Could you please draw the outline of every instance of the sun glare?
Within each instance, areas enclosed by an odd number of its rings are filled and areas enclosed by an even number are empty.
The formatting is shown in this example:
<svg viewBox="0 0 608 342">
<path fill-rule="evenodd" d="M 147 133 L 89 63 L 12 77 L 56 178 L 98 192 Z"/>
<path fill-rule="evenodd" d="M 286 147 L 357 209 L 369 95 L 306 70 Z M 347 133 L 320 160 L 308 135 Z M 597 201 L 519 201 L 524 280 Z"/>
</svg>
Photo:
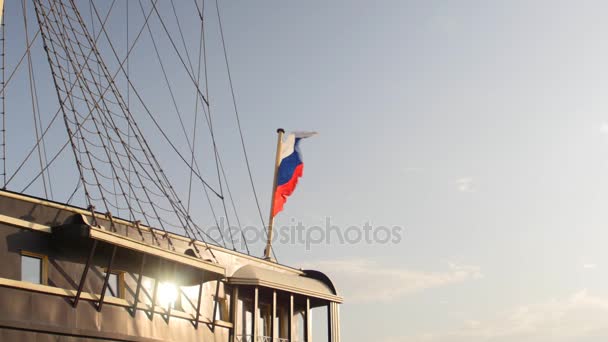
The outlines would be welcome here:
<svg viewBox="0 0 608 342">
<path fill-rule="evenodd" d="M 159 305 L 163 307 L 169 307 L 173 305 L 177 299 L 178 293 L 178 288 L 174 284 L 170 283 L 160 283 L 158 289 L 158 297 Z"/>
</svg>

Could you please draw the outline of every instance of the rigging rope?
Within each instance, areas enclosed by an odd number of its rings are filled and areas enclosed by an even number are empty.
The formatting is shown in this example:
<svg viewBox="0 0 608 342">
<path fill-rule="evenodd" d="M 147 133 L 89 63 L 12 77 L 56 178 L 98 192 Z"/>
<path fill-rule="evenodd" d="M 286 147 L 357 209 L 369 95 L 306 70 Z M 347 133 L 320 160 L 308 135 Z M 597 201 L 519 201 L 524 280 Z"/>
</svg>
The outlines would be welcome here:
<svg viewBox="0 0 608 342">
<path fill-rule="evenodd" d="M 23 167 L 28 160 L 41 142 L 41 140 L 37 140 L 24 159 L 20 163 L 14 172 L 9 179 L 5 182 L 5 187 L 10 183 Z M 35 36 L 29 44 L 28 47 L 22 56 L 16 68 L 12 72 L 11 76 L 17 71 L 18 67 L 24 59 L 26 57 L 27 51 L 31 46 L 37 37 L 41 33 L 40 28 L 37 31 Z M 55 121 L 58 116 L 61 112 L 61 107 L 57 109 L 57 110 L 52 119 L 42 134 L 40 138 L 43 139 L 52 125 Z M 102 25 L 105 26 L 108 19 L 110 15 L 112 6 L 104 18 Z M 136 39 L 131 47 L 131 51 L 134 47 L 136 42 L 138 41 L 142 31 L 143 31 L 143 26 Z M 71 83 L 71 87 L 65 94 L 71 92 L 76 85 L 76 83 Z M 95 37 L 95 42 L 97 42 L 101 34 L 100 34 Z M 98 95 L 101 97 L 104 96 L 108 89 L 106 89 L 103 94 Z M 91 113 L 90 111 L 84 120 L 87 120 Z M 115 78 L 119 71 L 115 71 L 117 72 L 112 76 Z M 32 182 L 36 180 L 40 175 L 39 173 Z M 83 69 L 79 69 L 77 74 L 81 73 Z M 4 86 L 0 92 L 4 93 Z M 85 57 L 88 59 L 90 56 L 91 53 Z M 25 189 L 29 188 L 30 183 Z M 46 167 L 50 166 L 48 162 Z"/>
<path fill-rule="evenodd" d="M 21 56 L 17 64 L 10 74 L 8 78 L 5 81 L 0 90 L 0 92 L 4 92 L 9 83 L 12 79 L 15 74 L 18 70 L 26 56 L 28 52 L 31 48 L 36 39 L 40 33 L 40 29 L 38 29 L 38 30 L 32 39 L 27 46 L 25 51 L 24 52 Z M 2 22 L 4 26 L 4 20 Z M 5 20 L 4 16 L 3 17 Z"/>
<path fill-rule="evenodd" d="M 216 213 L 208 191 L 222 201 L 222 207 L 228 226 L 232 248 L 236 250 L 226 199 L 229 201 L 240 229 L 241 223 L 217 145 L 208 94 L 208 79 L 204 21 L 204 0 L 201 7 L 194 0 L 201 19 L 197 68 L 193 65 L 174 1 L 170 4 L 176 21 L 182 48 L 178 48 L 159 12 L 156 0 L 152 0 L 148 15 L 139 1 L 145 20 L 131 45 L 129 34 L 129 6 L 127 2 L 126 55 L 121 59 L 108 33 L 106 22 L 114 5 L 114 0 L 103 21 L 94 1 L 90 1 L 92 35 L 88 30 L 74 0 L 33 0 L 39 29 L 30 43 L 27 34 L 27 22 L 25 20 L 27 49 L 22 60 L 27 57 L 31 93 L 36 132 L 36 143 L 17 169 L 22 169 L 33 153 L 37 151 L 41 170 L 27 186 L 25 190 L 41 177 L 45 190 L 48 182 L 51 197 L 49 168 L 70 144 L 79 175 L 76 186 L 68 201 L 82 188 L 87 205 L 103 208 L 110 214 L 111 210 L 126 211 L 132 220 L 140 219 L 148 225 L 165 231 L 176 228 L 182 229 L 189 238 L 198 238 L 205 244 L 209 241 L 226 246 L 223 234 L 220 229 L 221 244 L 193 221 L 190 215 L 193 177 L 200 181 L 218 229 Z M 129 74 L 129 56 L 145 28 L 149 32 L 174 109 L 187 142 L 189 155 L 185 157 L 172 141 L 135 86 Z M 138 103 L 172 149 L 190 170 L 187 204 L 182 202 L 156 157 L 131 111 L 130 95 L 132 91 Z M 154 13 L 195 89 L 194 123 L 192 133 L 188 133 L 166 69 L 149 23 L 149 17 Z M 29 49 L 37 35 L 41 36 L 55 87 L 60 109 L 43 131 L 32 60 Z M 210 133 L 218 182 L 216 187 L 210 185 L 203 177 L 196 157 L 197 127 L 199 119 L 199 100 Z M 266 229 L 254 183 L 243 134 L 230 71 L 219 6 L 216 0 L 218 20 L 228 77 L 239 134 L 251 185 L 262 225 Z M 46 153 L 45 136 L 61 112 L 69 139 L 49 161 Z M 111 65 L 112 70 L 116 65 L 116 73 L 109 73 L 110 66 L 103 59 L 96 43 L 101 36 L 107 41 L 107 45 L 116 59 Z M 119 90 L 116 77 L 120 74 L 126 78 L 126 99 Z M 204 65 L 204 89 L 200 88 L 201 70 Z M 241 234 L 248 254 L 249 248 L 241 228 Z M 6 85 L 3 81 L 0 97 L 4 95 Z M 11 182 L 15 172 L 7 182 L 4 170 L 4 184 Z M 97 33 L 95 22 L 102 23 Z"/>
<path fill-rule="evenodd" d="M 167 142 L 184 163 L 185 163 L 198 179 L 213 192 L 217 197 L 222 198 L 222 196 L 202 178 L 202 176 L 197 172 L 193 168 L 182 155 L 174 144 L 169 138 L 156 119 L 144 101 L 142 97 L 133 84 L 129 79 L 128 83 L 144 109 L 146 113 L 150 118 L 154 124 L 159 130 Z M 116 59 L 118 59 L 118 56 L 114 47 L 110 40 L 107 30 L 103 29 L 104 34 L 108 41 L 111 49 Z M 120 71 L 125 72 L 122 62 L 119 66 Z M 133 126 L 137 128 L 137 124 L 135 122 Z M 94 7 L 97 17 L 99 15 Z"/>
<path fill-rule="evenodd" d="M 169 81 L 168 76 L 157 45 L 156 40 L 149 25 L 147 26 L 154 49 L 165 83 L 170 95 L 173 106 L 188 146 L 191 152 L 192 158 L 194 158 L 194 146 L 188 138 L 188 134 L 183 121 L 173 90 Z M 218 230 L 223 245 L 225 245 L 225 239 L 222 230 L 217 223 L 217 219 L 215 216 L 215 212 L 210 201 L 208 201 L 216 222 L 216 226 Z M 200 169 L 195 158 L 189 164 L 194 166 L 200 174 Z M 138 1 L 143 14 L 144 10 L 141 1 Z M 186 210 L 189 214 L 189 206 L 190 202 L 188 199 L 188 205 Z M 223 198 L 223 193 L 220 186 L 220 193 Z M 232 241 L 233 247 L 234 245 L 234 241 Z M 198 96 L 197 101 L 198 103 Z"/>
<path fill-rule="evenodd" d="M 207 65 L 205 30 L 204 22 L 201 19 L 199 45 L 199 50 L 197 72 L 197 84 L 201 84 L 200 83 L 201 63 L 204 68 L 205 86 L 205 97 L 210 98 L 208 93 L 209 87 Z M 192 140 L 191 163 L 197 164 L 197 160 L 195 158 L 195 152 L 198 122 L 198 107 L 200 100 L 197 92 L 195 92 L 195 106 L 194 121 L 192 135 L 193 136 Z M 211 202 L 207 191 L 205 189 L 204 193 L 213 215 L 215 221 L 216 227 L 220 227 L 219 223 L 216 216 L 214 207 Z M 206 108 L 203 102 L 202 106 L 208 128 L 211 130 L 210 117 L 210 109 L 208 105 Z M 192 173 L 190 173 L 189 180 L 188 203 L 188 212 L 190 208 L 192 185 Z M 225 178 L 228 194 L 230 201 L 234 204 L 228 184 L 227 178 Z M 224 176 L 225 177 L 225 172 L 218 152 L 218 157 L 219 165 Z M 235 216 L 238 224 L 238 228 L 242 230 L 239 218 L 235 210 Z M 247 241 L 244 238 L 243 240 L 247 253 L 250 254 Z M 202 10 L 204 13 L 204 0 L 202 2 Z M 212 139 L 215 139 L 212 134 Z M 201 62 L 201 58 L 204 60 Z"/>
<path fill-rule="evenodd" d="M 205 65 L 205 92 L 208 99 L 208 87 L 206 67 L 206 55 L 207 54 L 203 55 L 204 42 L 204 23 L 205 22 L 201 21 L 200 30 L 199 44 L 198 55 L 197 62 L 198 60 L 197 71 L 197 84 L 200 84 L 201 68 L 201 64 Z M 194 120 L 192 131 L 192 144 L 191 159 L 190 164 L 193 164 L 195 161 L 196 135 L 198 125 L 199 101 L 198 94 L 195 93 Z M 189 179 L 188 194 L 187 207 L 187 211 L 190 212 L 192 189 L 193 174 L 190 171 Z M 205 58 L 202 63 L 201 62 L 201 57 Z"/>
<path fill-rule="evenodd" d="M 2 120 L 1 119 L 2 127 L 0 128 L 0 132 L 2 135 L 1 145 L 2 153 L 1 160 L 2 158 L 2 172 L 3 182 L 2 189 L 6 189 L 7 180 L 6 161 L 6 112 L 5 83 L 5 38 L 5 8 L 3 5 L 1 16 L 2 14 L 2 21 L 0 25 L 0 30 L 1 38 L 0 36 L 2 50 L 0 55 L 1 59 L 1 66 L 0 64 L 1 72 L 0 71 L 1 77 L 0 83 L 2 87 L 0 93 L 1 106 L 1 110 Z"/>
<path fill-rule="evenodd" d="M 35 135 L 37 141 L 41 141 L 41 144 L 37 144 L 37 151 L 40 169 L 42 170 L 44 166 L 43 165 L 48 163 L 46 152 L 46 146 L 44 138 L 40 138 L 39 131 L 42 131 L 42 126 L 37 88 L 30 49 L 26 49 L 27 55 L 29 86 L 30 93 Z M 50 178 L 50 174 L 47 169 L 46 175 L 42 173 L 42 179 L 45 197 L 49 198 L 47 190 L 47 184 L 48 186 L 51 200 L 53 197 L 53 192 Z M 22 6 L 25 37 L 26 45 L 29 40 L 29 33 L 27 17 L 26 4 L 25 0 L 22 0 Z"/>
<path fill-rule="evenodd" d="M 247 151 L 243 133 L 242 131 L 239 112 L 238 110 L 234 88 L 229 65 L 226 45 L 224 35 L 220 12 L 219 1 L 215 0 L 219 28 L 222 45 L 224 54 L 224 58 L 228 77 L 229 85 L 232 97 L 232 101 L 239 134 L 241 145 L 252 190 L 258 211 L 259 216 L 263 229 L 268 237 L 268 231 L 263 217 L 252 174 Z M 272 249 L 275 260 L 278 260 Z M 201 15 L 201 21 L 202 19 L 202 13 Z"/>
<path fill-rule="evenodd" d="M 171 140 L 156 119 L 144 101 L 142 97 L 135 87 L 131 80 L 128 80 L 128 83 L 133 92 L 136 96 L 143 108 L 146 113 L 150 118 L 161 134 L 165 140 L 179 157 L 201 182 L 219 198 L 223 198 L 222 197 L 219 192 L 214 189 L 208 182 L 204 180 L 200 174 L 193 169 L 192 165 L 190 165 Z M 108 41 L 112 51 L 116 59 L 120 59 L 119 58 L 116 51 L 113 45 L 110 40 L 107 30 L 104 29 L 102 30 Z M 119 66 L 119 71 L 122 71 L 123 75 L 126 72 L 122 63 Z M 135 122 L 133 127 L 137 128 L 137 124 Z M 94 8 L 97 16 L 99 16 L 95 7 Z"/>
<path fill-rule="evenodd" d="M 37 6 L 37 13 L 41 27 L 46 28 L 51 37 L 44 34 L 44 41 L 49 57 L 49 63 L 54 71 L 53 76 L 58 89 L 69 89 L 64 71 L 70 68 L 60 68 L 62 61 L 56 56 L 60 55 L 57 50 L 56 44 L 58 41 L 64 53 L 74 70 L 83 69 L 89 73 L 90 80 L 85 77 L 76 77 L 76 82 L 86 108 L 93 114 L 91 118 L 95 131 L 100 134 L 103 129 L 109 137 L 109 120 L 104 114 L 103 109 L 108 109 L 109 105 L 100 96 L 101 107 L 97 104 L 93 106 L 89 100 L 91 93 L 91 86 L 96 88 L 98 93 L 103 93 L 101 84 L 103 80 L 95 82 L 95 75 L 91 73 L 91 68 L 89 64 L 89 59 L 79 59 L 75 53 L 76 49 L 72 44 L 70 39 L 57 39 L 61 38 L 67 38 L 71 33 L 74 40 L 78 39 L 74 34 L 74 27 L 68 16 L 63 15 L 67 10 L 63 4 L 58 5 L 62 8 L 57 9 L 57 2 L 48 7 L 48 14 L 44 12 L 43 6 Z M 92 197 L 85 178 L 85 172 L 89 171 L 97 186 L 104 206 L 108 207 L 99 177 L 100 172 L 95 169 L 90 150 L 84 137 L 78 128 L 74 133 L 79 134 L 86 159 L 81 159 L 82 155 L 75 145 L 71 133 L 70 138 L 81 176 L 82 183 L 85 190 L 86 198 Z M 68 132 L 72 130 L 72 126 L 68 120 L 67 112 L 73 113 L 73 119 L 80 129 L 77 107 L 76 98 L 69 96 L 71 92 L 67 92 L 66 101 L 61 101 L 61 92 L 57 91 L 61 103 L 65 122 Z M 111 152 L 116 150 L 111 140 L 107 140 L 110 146 L 101 140 L 101 144 L 108 160 L 114 177 L 120 179 L 117 175 L 116 167 L 112 162 Z M 83 49 L 83 44 L 78 44 L 79 55 L 87 56 Z M 61 22 L 62 25 L 54 25 L 47 19 L 50 14 L 53 18 L 53 23 Z M 72 31 L 67 30 L 68 24 Z M 95 50 L 91 46 L 91 53 Z M 110 89 L 112 84 L 108 82 Z M 55 57 L 53 62 L 51 56 Z M 120 158 L 116 159 L 121 162 Z"/>
<path fill-rule="evenodd" d="M 111 104 L 102 98 L 100 102 L 101 108 L 97 108 L 96 113 L 97 119 L 93 118 L 92 122 L 97 124 L 97 130 L 102 135 L 116 136 L 121 145 L 116 145 L 110 140 L 108 145 L 102 144 L 107 153 L 113 153 L 117 159 L 119 165 L 110 164 L 109 168 L 117 168 L 124 172 L 125 168 L 119 155 L 115 153 L 119 146 L 121 151 L 129 156 L 127 161 L 133 168 L 140 187 L 155 186 L 159 189 L 175 212 L 175 217 L 180 223 L 181 228 L 185 230 L 188 237 L 193 233 L 201 237 L 204 243 L 203 234 L 208 235 L 192 222 L 175 191 L 150 148 L 117 88 L 113 79 L 109 77 L 109 72 L 100 55 L 87 32 L 79 13 L 76 9 L 73 1 L 71 1 L 71 9 L 78 22 L 89 41 L 88 45 L 84 44 L 78 45 L 79 50 L 84 45 L 93 51 L 94 57 L 99 63 L 103 76 L 102 80 L 107 82 L 111 90 L 110 95 L 119 105 L 115 111 L 122 112 L 125 120 L 134 133 L 135 142 L 141 151 L 139 154 L 127 145 L 121 135 L 117 124 L 110 113 Z M 78 82 L 98 88 L 96 92 L 101 94 L 100 81 L 95 82 L 95 75 L 90 70 L 90 65 L 87 73 L 90 79 L 84 77 Z M 144 108 L 152 118 L 154 118 L 148 110 L 137 90 L 129 79 L 129 85 L 142 104 Z M 159 216 L 155 206 L 147 208 L 152 210 L 162 229 L 164 222 L 171 222 Z M 116 58 L 120 62 L 115 49 L 104 27 L 100 29 L 105 36 Z M 145 202 L 154 203 L 149 194 L 144 191 Z M 141 178 L 144 174 L 149 179 L 154 179 L 153 184 L 148 184 Z M 68 41 L 66 45 L 69 54 L 75 48 Z M 87 98 L 92 95 L 86 91 L 78 94 Z M 95 15 L 99 17 L 98 11 L 94 3 L 92 5 Z M 119 63 L 119 70 L 125 73 L 123 63 Z M 146 161 L 150 168 L 141 165 L 141 159 Z M 83 64 L 87 65 L 89 61 L 83 60 Z M 73 27 L 71 23 L 68 18 L 67 23 Z M 84 50 L 79 53 L 84 56 Z M 63 12 L 68 12 L 64 7 Z"/>
<path fill-rule="evenodd" d="M 128 82 L 130 78 L 129 48 L 129 12 L 129 1 L 125 1 L 126 11 L 126 58 L 125 56 L 126 64 L 126 81 L 127 79 L 126 88 L 126 104 L 127 108 L 130 108 L 130 88 Z M 130 126 L 127 125 L 127 146 L 131 147 L 131 142 L 132 134 Z M 128 176 L 127 182 L 131 183 L 131 166 L 129 163 L 127 172 Z M 134 220 L 134 218 L 130 213 L 130 220 Z M 131 191 L 129 188 L 129 197 L 131 197 Z M 92 9 L 91 10 L 91 18 L 93 18 Z"/>
</svg>

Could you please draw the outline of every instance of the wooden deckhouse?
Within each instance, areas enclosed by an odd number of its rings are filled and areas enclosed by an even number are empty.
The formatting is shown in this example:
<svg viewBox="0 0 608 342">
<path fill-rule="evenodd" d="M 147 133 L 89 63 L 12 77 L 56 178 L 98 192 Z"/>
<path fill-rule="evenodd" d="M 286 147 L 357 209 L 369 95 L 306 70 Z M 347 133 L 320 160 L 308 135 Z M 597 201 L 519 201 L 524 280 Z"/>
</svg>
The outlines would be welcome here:
<svg viewBox="0 0 608 342">
<path fill-rule="evenodd" d="M 261 341 L 267 342 L 311 341 L 314 327 L 311 323 L 311 310 L 324 306 L 327 317 L 327 341 L 340 341 L 338 305 L 342 302 L 329 278 L 319 271 L 299 270 L 140 225 L 79 208 L 6 191 L 0 191 L 0 254 L 3 260 L 0 272 L 0 341 L 84 341 L 96 339 L 123 341 Z M 193 257 L 193 249 L 199 249 L 203 259 Z M 172 284 L 168 290 L 163 284 Z"/>
<path fill-rule="evenodd" d="M 96 42 L 107 32 L 103 24 L 96 33 L 89 30 L 75 0 L 33 0 L 38 30 L 31 42 L 26 32 L 27 48 L 21 59 L 30 61 L 33 40 L 39 35 L 54 83 L 44 89 L 55 89 L 59 108 L 47 128 L 37 127 L 35 145 L 15 173 L 24 165 L 61 112 L 67 133 L 67 141 L 55 157 L 42 166 L 43 157 L 39 149 L 41 171 L 32 182 L 47 173 L 50 165 L 67 145 L 72 149 L 78 175 L 68 179 L 78 182 L 72 196 L 81 188 L 85 208 L 35 197 L 19 192 L 8 191 L 6 165 L 4 40 L 2 36 L 1 106 L 3 179 L 0 197 L 0 341 L 125 341 L 310 342 L 314 339 L 340 342 L 339 305 L 342 301 L 330 279 L 319 271 L 298 269 L 279 264 L 271 258 L 259 258 L 226 248 L 202 239 L 206 231 L 193 222 L 189 205 L 186 209 L 146 140 L 147 136 L 136 123 L 129 100 L 122 95 L 115 79 L 122 72 L 128 81 L 128 85 L 165 139 L 169 139 L 133 86 L 123 65 L 131 50 L 122 61 L 108 36 L 107 43 L 117 60 L 108 66 Z M 193 146 L 186 159 L 169 140 L 168 143 L 187 165 L 191 180 L 194 174 L 217 201 L 221 201 L 227 218 L 224 192 L 212 188 L 199 173 Z M 196 92 L 196 102 L 209 113 L 211 106 L 191 68 L 187 68 L 178 48 L 172 43 Z M 219 187 L 228 183 L 213 139 L 213 148 Z M 139 33 L 146 28 L 153 13 L 164 26 L 155 1 L 151 1 Z M 90 20 L 105 24 L 91 0 Z M 158 214 L 158 209 L 170 213 L 172 226 Z M 203 32 L 203 14 L 195 0 L 200 21 L 201 37 Z M 113 189 L 113 203 L 106 200 L 108 189 Z M 26 6 L 23 1 L 23 13 L 27 29 Z M 214 139 L 209 115 L 210 136 Z M 0 14 L 5 3 L 0 0 Z"/>
</svg>

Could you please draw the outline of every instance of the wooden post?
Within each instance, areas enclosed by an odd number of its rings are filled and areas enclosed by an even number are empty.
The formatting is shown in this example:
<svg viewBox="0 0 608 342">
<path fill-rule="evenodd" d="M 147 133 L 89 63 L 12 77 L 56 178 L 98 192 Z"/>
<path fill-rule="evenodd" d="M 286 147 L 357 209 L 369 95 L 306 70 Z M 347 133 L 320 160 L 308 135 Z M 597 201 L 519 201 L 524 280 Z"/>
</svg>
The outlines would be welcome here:
<svg viewBox="0 0 608 342">
<path fill-rule="evenodd" d="M 1 25 L 4 19 L 3 17 L 4 11 L 4 0 L 0 0 L 0 23 Z"/>
<path fill-rule="evenodd" d="M 219 295 L 220 283 L 220 279 L 218 278 L 217 280 L 214 301 L 214 307 L 212 317 L 212 322 L 213 322 L 212 326 L 212 330 L 215 331 L 216 321 L 216 317 L 218 312 L 220 300 Z"/>
<path fill-rule="evenodd" d="M 328 326 L 329 342 L 340 342 L 340 327 L 339 308 L 337 303 L 333 302 L 328 302 Z"/>
<path fill-rule="evenodd" d="M 195 321 L 195 328 L 198 329 L 201 307 L 203 292 L 204 279 L 201 279 L 201 281 L 199 285 L 199 289 L 198 293 L 196 310 Z M 215 326 L 215 321 L 213 321 L 213 326 Z"/>
<path fill-rule="evenodd" d="M 252 311 L 253 317 L 253 322 L 252 341 L 256 341 L 258 336 L 260 332 L 259 317 L 259 289 L 257 286 L 254 288 L 254 292 L 253 313 Z"/>
<path fill-rule="evenodd" d="M 283 137 L 285 131 L 281 128 L 277 129 L 278 136 L 276 153 L 274 170 L 273 187 L 271 195 L 271 202 L 269 219 L 268 224 L 267 242 L 266 247 L 264 251 L 264 258 L 267 260 L 273 260 L 272 255 L 272 241 L 274 218 L 274 198 L 277 187 L 278 173 L 279 166 L 280 164 L 281 148 Z"/>
<path fill-rule="evenodd" d="M 332 337 L 332 316 L 331 311 L 332 307 L 331 306 L 331 302 L 328 302 L 327 307 L 327 324 L 328 342 L 333 342 Z"/>
<path fill-rule="evenodd" d="M 273 290 L 272 303 L 272 308 L 271 329 L 271 333 L 272 341 L 274 341 L 278 339 L 279 335 L 278 333 L 280 328 L 277 324 L 274 323 L 277 321 L 281 321 L 276 319 L 277 315 L 277 294 L 276 290 Z"/>
<path fill-rule="evenodd" d="M 288 329 L 289 341 L 296 341 L 296 332 L 294 328 L 294 298 L 293 294 L 290 294 L 290 303 L 288 321 Z"/>
<path fill-rule="evenodd" d="M 310 303 L 310 298 L 306 297 L 306 305 L 305 320 L 306 318 L 305 325 L 305 338 L 306 342 L 312 342 L 312 325 Z"/>
<path fill-rule="evenodd" d="M 232 334 L 230 341 L 235 342 L 237 341 L 237 335 L 238 337 L 240 327 L 238 323 L 239 323 L 239 315 L 240 313 L 238 309 L 239 288 L 240 287 L 236 286 L 233 288 L 233 292 L 231 300 L 231 304 L 232 308 L 231 312 L 233 327 L 231 331 L 231 336 Z"/>
</svg>

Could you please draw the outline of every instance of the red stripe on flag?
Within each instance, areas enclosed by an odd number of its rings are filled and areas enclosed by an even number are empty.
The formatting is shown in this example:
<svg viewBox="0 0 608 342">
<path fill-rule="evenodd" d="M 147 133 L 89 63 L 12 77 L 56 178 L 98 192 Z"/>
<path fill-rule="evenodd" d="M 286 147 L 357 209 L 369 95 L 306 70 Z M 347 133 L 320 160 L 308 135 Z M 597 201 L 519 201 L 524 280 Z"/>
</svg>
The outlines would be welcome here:
<svg viewBox="0 0 608 342">
<path fill-rule="evenodd" d="M 303 164 L 299 164 L 295 169 L 292 178 L 288 182 L 277 187 L 276 191 L 274 195 L 273 217 L 282 210 L 284 205 L 287 200 L 287 197 L 291 195 L 295 189 L 299 178 L 303 175 Z"/>
</svg>

